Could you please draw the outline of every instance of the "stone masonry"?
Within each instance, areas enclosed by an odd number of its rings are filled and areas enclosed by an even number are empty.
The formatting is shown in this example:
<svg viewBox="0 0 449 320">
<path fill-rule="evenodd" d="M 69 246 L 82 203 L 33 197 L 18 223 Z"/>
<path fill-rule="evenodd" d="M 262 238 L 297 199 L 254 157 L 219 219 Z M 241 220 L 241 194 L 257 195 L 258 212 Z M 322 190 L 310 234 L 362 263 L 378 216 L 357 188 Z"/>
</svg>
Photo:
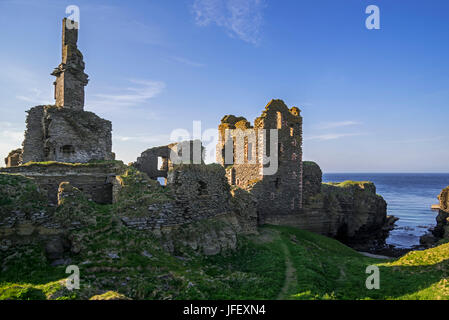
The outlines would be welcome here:
<svg viewBox="0 0 449 320">
<path fill-rule="evenodd" d="M 133 164 L 134 167 L 139 170 L 146 173 L 151 179 L 163 178 L 167 178 L 168 172 L 176 164 L 203 164 L 203 157 L 204 149 L 200 140 L 193 140 L 191 141 L 185 141 L 177 143 L 173 143 L 166 146 L 161 146 L 148 149 L 141 154 Z"/>
<path fill-rule="evenodd" d="M 253 127 L 245 118 L 229 115 L 224 117 L 219 126 L 219 141 L 217 147 L 217 162 L 225 166 L 230 185 L 239 187 L 249 191 L 257 198 L 257 206 L 259 223 L 263 223 L 267 217 L 280 215 L 299 214 L 302 206 L 302 119 L 299 108 L 293 107 L 289 109 L 282 100 L 272 100 L 267 105 L 261 116 L 255 119 Z M 273 134 L 277 135 L 277 139 L 271 139 Z"/>
<path fill-rule="evenodd" d="M 87 83 L 87 76 L 84 72 L 85 65 L 83 61 L 83 57 L 77 46 L 78 30 L 74 22 L 64 19 L 62 37 L 62 62 L 52 74 L 57 77 L 55 84 L 55 94 L 56 104 L 32 107 L 28 112 L 22 159 L 20 163 L 50 161 L 77 163 L 84 163 L 94 160 L 114 160 L 114 155 L 112 151 L 112 125 L 110 121 L 102 119 L 93 113 L 84 111 L 84 87 Z M 72 24 L 68 22 L 73 22 L 75 27 L 69 28 Z"/>
<path fill-rule="evenodd" d="M 17 149 L 12 151 L 11 151 L 5 159 L 6 168 L 7 167 L 18 166 L 21 162 L 22 164 L 22 149 Z"/>
<path fill-rule="evenodd" d="M 77 49 L 78 31 L 78 23 L 64 18 L 62 25 L 62 61 L 56 69 L 52 73 L 56 78 L 55 83 L 54 81 L 56 106 L 82 111 L 84 106 L 84 88 L 88 82 L 88 75 L 84 73 L 85 65 L 82 53 Z"/>
<path fill-rule="evenodd" d="M 120 174 L 121 166 L 113 162 L 107 162 L 95 164 L 97 163 L 82 165 L 74 165 L 61 163 L 35 164 L 5 168 L 0 168 L 0 173 L 17 174 L 24 176 L 33 180 L 42 192 L 47 195 L 49 202 L 53 204 L 57 203 L 58 190 L 59 186 L 62 182 L 69 182 L 82 191 L 93 201 L 102 204 L 109 204 L 113 202 L 113 185 L 116 176 Z"/>
</svg>

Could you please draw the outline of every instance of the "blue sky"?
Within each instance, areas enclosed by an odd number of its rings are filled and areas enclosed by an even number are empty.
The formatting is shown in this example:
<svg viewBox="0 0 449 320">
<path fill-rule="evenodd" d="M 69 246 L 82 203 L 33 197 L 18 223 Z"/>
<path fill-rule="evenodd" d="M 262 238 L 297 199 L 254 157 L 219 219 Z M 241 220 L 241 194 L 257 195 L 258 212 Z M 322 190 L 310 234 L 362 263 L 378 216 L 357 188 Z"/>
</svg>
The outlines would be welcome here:
<svg viewBox="0 0 449 320">
<path fill-rule="evenodd" d="M 242 115 L 252 122 L 259 115 L 268 101 L 274 98 L 283 99 L 287 105 L 300 107 L 304 120 L 304 160 L 315 160 L 325 172 L 449 172 L 449 2 L 445 0 L 418 1 L 380 0 L 316 0 L 312 1 L 236 0 L 122 1 L 0 0 L 0 154 L 5 156 L 11 149 L 20 147 L 25 126 L 25 111 L 34 105 L 54 103 L 51 71 L 60 63 L 61 21 L 69 4 L 80 7 L 80 32 L 78 45 L 84 55 L 90 82 L 86 88 L 86 108 L 113 122 L 113 147 L 118 159 L 131 162 L 148 147 L 167 144 L 172 130 L 182 127 L 192 132 L 192 121 L 201 121 L 202 130 L 215 129 L 224 114 Z M 365 26 L 367 5 L 377 5 L 380 9 L 380 30 L 368 30 Z"/>
</svg>

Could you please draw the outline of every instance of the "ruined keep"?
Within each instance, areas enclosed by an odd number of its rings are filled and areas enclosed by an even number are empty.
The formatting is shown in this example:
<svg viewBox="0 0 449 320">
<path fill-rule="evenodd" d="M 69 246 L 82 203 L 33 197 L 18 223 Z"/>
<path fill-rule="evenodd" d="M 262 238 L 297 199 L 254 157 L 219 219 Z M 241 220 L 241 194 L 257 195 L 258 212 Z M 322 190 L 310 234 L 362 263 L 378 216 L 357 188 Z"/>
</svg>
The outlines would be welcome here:
<svg viewBox="0 0 449 320">
<path fill-rule="evenodd" d="M 289 109 L 282 100 L 272 100 L 267 105 L 261 116 L 255 119 L 253 127 L 245 118 L 231 115 L 224 116 L 219 127 L 219 138 L 216 155 L 217 162 L 225 167 L 230 185 L 250 191 L 256 197 L 259 223 L 265 223 L 267 218 L 273 216 L 299 214 L 302 207 L 302 119 L 299 108 L 293 107 Z"/>
<path fill-rule="evenodd" d="M 4 173 L 19 174 L 33 179 L 47 195 L 50 202 L 56 203 L 59 184 L 63 182 L 69 182 L 84 192 L 94 201 L 100 203 L 112 203 L 112 190 L 114 177 L 119 173 L 113 163 L 91 164 L 92 160 L 114 160 L 115 156 L 112 152 L 112 122 L 103 119 L 91 112 L 84 111 L 84 87 L 88 82 L 88 76 L 84 72 L 85 66 L 82 53 L 77 49 L 78 26 L 76 22 L 63 18 L 62 25 L 62 61 L 52 74 L 56 76 L 55 87 L 55 105 L 46 105 L 36 106 L 27 111 L 25 138 L 21 149 L 13 150 L 5 160 L 6 168 L 0 169 Z"/>
<path fill-rule="evenodd" d="M 77 48 L 78 26 L 76 22 L 63 18 L 62 39 L 62 63 L 53 71 L 52 75 L 56 76 L 55 87 L 55 105 L 36 106 L 27 111 L 28 115 L 26 120 L 27 126 L 23 143 L 23 150 L 21 163 L 33 162 L 52 161 L 75 163 L 85 163 L 91 160 L 113 160 L 115 155 L 111 152 L 112 144 L 112 125 L 110 121 L 105 120 L 90 112 L 84 111 L 84 86 L 88 83 L 87 76 L 84 72 L 85 65 L 82 54 Z"/>
</svg>

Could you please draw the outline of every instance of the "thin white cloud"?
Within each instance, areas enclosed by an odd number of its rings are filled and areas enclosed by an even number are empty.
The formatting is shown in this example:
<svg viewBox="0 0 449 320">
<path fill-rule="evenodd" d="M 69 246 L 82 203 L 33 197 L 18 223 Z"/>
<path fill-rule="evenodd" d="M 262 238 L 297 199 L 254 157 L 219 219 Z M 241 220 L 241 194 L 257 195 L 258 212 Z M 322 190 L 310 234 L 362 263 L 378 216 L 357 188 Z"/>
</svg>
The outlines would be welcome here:
<svg viewBox="0 0 449 320">
<path fill-rule="evenodd" d="M 338 122 L 328 122 L 322 123 L 319 125 L 317 126 L 321 129 L 331 129 L 335 128 L 351 126 L 356 125 L 360 125 L 361 123 L 362 122 L 352 121 L 342 121 Z"/>
<path fill-rule="evenodd" d="M 119 142 L 131 142 L 148 143 L 152 144 L 159 143 L 162 145 L 165 145 L 170 143 L 170 135 L 168 134 L 161 134 L 157 135 L 145 135 L 123 136 L 119 136 L 115 135 L 113 139 Z"/>
<path fill-rule="evenodd" d="M 176 56 L 174 56 L 170 58 L 175 61 L 189 66 L 196 67 L 203 67 L 206 65 L 198 62 L 197 62 L 184 58 Z"/>
<path fill-rule="evenodd" d="M 6 84 L 9 86 L 14 88 L 16 93 L 15 98 L 19 100 L 24 101 L 33 105 L 41 105 L 54 104 L 53 89 L 52 83 L 50 77 L 41 75 L 42 73 L 27 66 L 19 65 L 15 63 L 0 63 L 0 68 L 2 71 L 2 76 L 0 80 L 0 85 Z"/>
<path fill-rule="evenodd" d="M 131 80 L 129 81 L 137 86 L 125 88 L 126 89 L 116 90 L 112 93 L 93 94 L 89 104 L 97 108 L 105 107 L 110 108 L 117 108 L 130 107 L 145 104 L 148 100 L 157 96 L 164 90 L 166 86 L 164 82 L 159 81 L 137 80 Z"/>
<path fill-rule="evenodd" d="M 19 95 L 15 97 L 18 99 L 27 102 L 34 105 L 47 105 L 54 104 L 54 100 L 49 91 L 43 93 L 43 91 L 37 88 L 31 88 L 33 89 L 29 89 L 26 95 Z"/>
<path fill-rule="evenodd" d="M 316 135 L 311 136 L 307 136 L 303 139 L 306 141 L 313 140 L 325 141 L 330 140 L 334 140 L 346 137 L 357 136 L 363 135 L 363 133 L 330 133 L 326 134 Z"/>
<path fill-rule="evenodd" d="M 410 139 L 398 140 L 386 141 L 389 143 L 399 143 L 404 144 L 415 143 L 432 142 L 441 140 L 445 139 L 445 140 L 449 137 L 442 136 L 438 136 L 436 137 L 422 138 Z"/>
<path fill-rule="evenodd" d="M 242 40 L 254 44 L 258 44 L 260 37 L 260 31 L 263 20 L 262 12 L 264 7 L 264 0 L 195 0 L 193 6 L 193 12 L 195 16 L 196 24 L 200 26 L 207 26 L 211 24 L 216 24 L 217 26 L 225 28 L 228 33 L 231 37 L 237 37 Z"/>
</svg>

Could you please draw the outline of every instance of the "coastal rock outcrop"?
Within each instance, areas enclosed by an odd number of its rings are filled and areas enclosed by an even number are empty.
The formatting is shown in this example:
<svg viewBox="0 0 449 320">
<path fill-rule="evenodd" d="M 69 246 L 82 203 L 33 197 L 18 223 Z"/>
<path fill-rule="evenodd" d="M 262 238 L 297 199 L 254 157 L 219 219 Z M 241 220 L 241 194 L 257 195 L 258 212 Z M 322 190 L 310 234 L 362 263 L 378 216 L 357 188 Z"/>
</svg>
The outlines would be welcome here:
<svg viewBox="0 0 449 320">
<path fill-rule="evenodd" d="M 444 189 L 441 192 L 438 196 L 439 202 L 439 211 L 436 220 L 437 224 L 430 232 L 421 237 L 420 241 L 422 245 L 429 247 L 433 245 L 439 241 L 443 239 L 449 240 L 449 186 Z"/>
<path fill-rule="evenodd" d="M 364 181 L 360 182 L 352 181 L 347 181 L 339 183 L 322 183 L 322 171 L 316 163 L 305 161 L 303 167 L 304 194 L 303 203 L 303 223 L 306 229 L 320 233 L 337 239 L 351 246 L 364 248 L 381 245 L 384 241 L 397 218 L 387 216 L 387 204 L 381 196 L 376 194 L 376 187 L 372 182 Z"/>
</svg>

